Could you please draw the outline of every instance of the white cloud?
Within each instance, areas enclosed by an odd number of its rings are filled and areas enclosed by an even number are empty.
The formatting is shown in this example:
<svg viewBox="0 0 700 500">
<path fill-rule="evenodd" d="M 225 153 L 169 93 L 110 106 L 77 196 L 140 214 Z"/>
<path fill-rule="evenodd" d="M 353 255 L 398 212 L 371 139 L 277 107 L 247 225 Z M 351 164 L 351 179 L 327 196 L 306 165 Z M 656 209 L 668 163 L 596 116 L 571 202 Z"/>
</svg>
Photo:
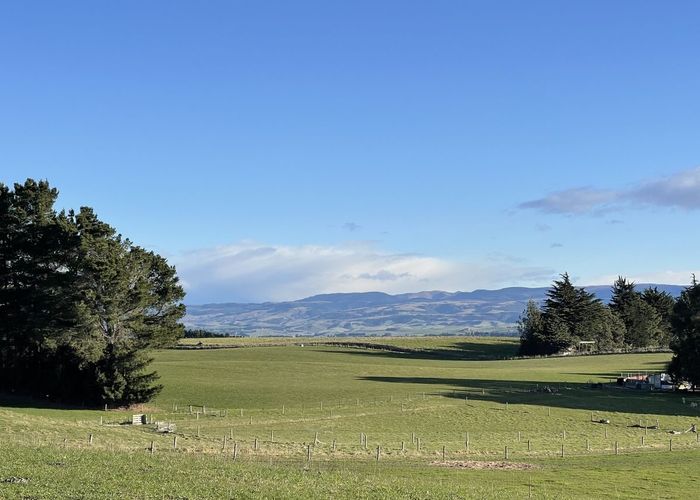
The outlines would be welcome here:
<svg viewBox="0 0 700 500">
<path fill-rule="evenodd" d="M 188 293 L 186 302 L 193 304 L 209 302 L 245 302 L 293 300 L 321 293 L 379 291 L 390 293 L 402 293 L 437 289 L 451 291 L 529 284 L 538 285 L 547 284 L 555 273 L 551 270 L 507 261 L 486 261 L 480 264 L 459 262 L 428 256 L 385 252 L 366 242 L 334 246 L 304 245 L 300 246 L 278 245 L 264 245 L 252 242 L 242 242 L 237 244 L 193 251 L 172 259 Z"/>
<path fill-rule="evenodd" d="M 599 214 L 609 211 L 632 207 L 652 206 L 675 207 L 687 210 L 695 210 L 700 209 L 700 166 L 692 169 L 679 172 L 669 176 L 644 182 L 630 189 L 614 190 L 585 187 L 568 189 L 551 193 L 545 197 L 521 203 L 517 208 L 524 209 L 532 209 L 547 213 L 574 215 L 593 213 Z"/>
</svg>

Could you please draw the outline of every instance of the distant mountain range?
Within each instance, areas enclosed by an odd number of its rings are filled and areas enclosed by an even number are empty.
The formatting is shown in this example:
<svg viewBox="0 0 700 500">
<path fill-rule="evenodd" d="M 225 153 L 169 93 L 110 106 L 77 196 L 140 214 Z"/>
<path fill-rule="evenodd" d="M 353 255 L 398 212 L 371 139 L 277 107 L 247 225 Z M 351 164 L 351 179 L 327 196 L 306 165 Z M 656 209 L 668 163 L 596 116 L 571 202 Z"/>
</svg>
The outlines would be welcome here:
<svg viewBox="0 0 700 500">
<path fill-rule="evenodd" d="M 351 336 L 362 335 L 394 335 L 478 333 L 493 334 L 515 334 L 517 321 L 529 300 L 542 301 L 548 288 L 509 287 L 497 290 L 476 290 L 472 292 L 456 292 L 430 291 L 393 295 L 379 292 L 323 294 L 295 301 L 272 303 L 232 303 L 189 305 L 184 322 L 187 328 L 198 328 L 227 334 L 254 336 L 281 335 L 297 336 L 308 335 Z M 656 284 L 637 284 L 638 291 L 651 286 L 677 297 L 683 286 Z M 611 287 L 606 285 L 584 287 L 605 302 L 611 299 Z"/>
</svg>

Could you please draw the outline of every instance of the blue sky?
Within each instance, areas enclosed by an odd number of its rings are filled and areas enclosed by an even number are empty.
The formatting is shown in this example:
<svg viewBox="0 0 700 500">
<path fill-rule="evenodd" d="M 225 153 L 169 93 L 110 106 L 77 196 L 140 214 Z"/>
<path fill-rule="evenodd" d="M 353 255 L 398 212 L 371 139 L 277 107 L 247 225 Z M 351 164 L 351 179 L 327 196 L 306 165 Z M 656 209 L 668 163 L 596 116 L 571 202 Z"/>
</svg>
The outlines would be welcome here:
<svg viewBox="0 0 700 500">
<path fill-rule="evenodd" d="M 515 285 L 547 285 L 555 275 L 566 270 L 581 284 L 605 284 L 619 273 L 638 280 L 685 284 L 698 266 L 700 195 L 700 5 L 696 2 L 593 1 L 569 2 L 372 1 L 338 2 L 239 1 L 171 2 L 4 2 L 0 8 L 0 183 L 44 177 L 61 190 L 60 207 L 87 205 L 137 243 L 166 255 L 177 267 L 189 293 L 187 302 L 285 300 L 323 292 L 379 290 L 395 293 L 428 289 L 467 290 Z"/>
</svg>

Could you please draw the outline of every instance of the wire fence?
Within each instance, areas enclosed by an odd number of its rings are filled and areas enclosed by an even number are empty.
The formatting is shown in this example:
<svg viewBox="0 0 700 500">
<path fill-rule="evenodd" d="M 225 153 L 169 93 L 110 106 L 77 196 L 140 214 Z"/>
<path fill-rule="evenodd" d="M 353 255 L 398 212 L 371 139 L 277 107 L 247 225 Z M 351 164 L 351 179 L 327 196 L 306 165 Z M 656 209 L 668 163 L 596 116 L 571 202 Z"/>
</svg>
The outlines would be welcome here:
<svg viewBox="0 0 700 500">
<path fill-rule="evenodd" d="M 657 453 L 700 448 L 700 435 L 694 425 L 686 429 L 663 429 L 658 417 L 624 415 L 611 426 L 605 412 L 591 412 L 589 421 L 578 421 L 563 429 L 550 428 L 533 430 L 526 424 L 536 416 L 541 422 L 552 416 L 552 407 L 530 407 L 523 412 L 522 403 L 509 405 L 507 399 L 518 401 L 516 397 L 531 394 L 557 394 L 570 386 L 535 385 L 517 387 L 409 393 L 362 400 L 354 398 L 264 409 L 218 408 L 200 404 L 173 404 L 171 411 L 147 416 L 147 425 L 135 426 L 120 418 L 112 419 L 109 411 L 98 421 L 80 421 L 78 427 L 68 425 L 62 430 L 34 430 L 25 428 L 5 433 L 5 441 L 31 446 L 44 446 L 156 454 L 192 454 L 223 457 L 233 461 L 276 463 L 346 462 L 371 463 L 447 463 L 451 461 L 519 461 L 555 457 L 559 458 L 636 453 Z M 391 430 L 361 430 L 356 424 L 343 426 L 343 419 L 412 416 L 469 406 L 471 399 L 497 395 L 499 400 L 480 401 L 491 406 L 475 408 L 476 413 L 489 409 L 512 413 L 513 426 L 525 429 L 477 429 L 458 433 L 437 428 L 430 431 L 404 433 Z M 307 425 L 332 420 L 340 421 L 335 428 L 310 432 Z M 555 407 L 555 413 L 567 410 Z"/>
</svg>

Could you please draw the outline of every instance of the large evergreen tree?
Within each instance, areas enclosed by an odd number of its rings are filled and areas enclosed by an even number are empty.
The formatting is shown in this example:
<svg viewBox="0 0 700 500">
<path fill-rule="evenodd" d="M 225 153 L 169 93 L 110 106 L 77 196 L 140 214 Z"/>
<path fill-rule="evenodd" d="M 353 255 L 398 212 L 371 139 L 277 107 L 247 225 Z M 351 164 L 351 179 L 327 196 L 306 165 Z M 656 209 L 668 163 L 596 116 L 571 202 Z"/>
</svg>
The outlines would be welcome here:
<svg viewBox="0 0 700 500">
<path fill-rule="evenodd" d="M 14 191 L 0 185 L 0 259 L 3 263 L 0 272 L 0 358 L 2 362 L 2 384 L 15 390 L 42 391 L 48 389 L 46 380 L 51 381 L 53 357 L 58 352 L 61 334 L 73 322 L 72 304 L 65 293 L 70 289 L 72 277 L 68 269 L 70 248 L 73 243 L 64 215 L 54 213 L 53 206 L 58 193 L 45 182 L 27 181 L 23 184 L 15 184 Z"/>
<path fill-rule="evenodd" d="M 613 285 L 610 307 L 617 316 L 621 319 L 625 326 L 624 344 L 631 347 L 656 347 L 664 344 L 664 333 L 662 329 L 662 319 L 656 309 L 644 300 L 642 295 L 635 290 L 635 283 L 620 276 Z"/>
<path fill-rule="evenodd" d="M 544 336 L 544 323 L 541 312 L 537 304 L 534 300 L 529 300 L 525 309 L 518 322 L 518 330 L 520 334 L 520 342 L 519 355 L 536 355 L 541 354 L 548 350 Z"/>
<path fill-rule="evenodd" d="M 177 322 L 184 314 L 184 306 L 180 303 L 184 295 L 174 270 L 162 257 L 135 246 L 128 240 L 124 240 L 114 229 L 99 220 L 90 208 L 84 208 L 77 214 L 71 214 L 80 239 L 78 275 L 79 338 L 88 339 L 91 344 L 99 348 L 100 358 L 95 367 L 103 390 L 101 397 L 105 401 L 126 404 L 150 398 L 159 388 L 150 384 L 155 380 L 155 374 L 138 374 L 148 364 L 142 353 L 148 349 L 173 344 L 184 332 L 184 327 Z"/>
<path fill-rule="evenodd" d="M 590 340 L 596 334 L 592 330 L 594 320 L 600 312 L 600 301 L 591 293 L 582 288 L 577 288 L 571 283 L 568 273 L 563 273 L 560 280 L 555 280 L 547 295 L 544 306 L 543 313 L 545 328 L 545 337 L 553 350 L 557 352 L 571 347 L 581 340 Z"/>
<path fill-rule="evenodd" d="M 668 346 L 671 341 L 672 331 L 671 318 L 673 314 L 673 310 L 676 302 L 673 296 L 666 292 L 657 290 L 657 287 L 648 287 L 642 294 L 642 299 L 655 310 L 659 318 L 659 337 L 661 346 Z"/>
<path fill-rule="evenodd" d="M 623 341 L 625 329 L 624 325 L 611 310 L 592 294 L 582 288 L 578 288 L 573 285 L 567 273 L 563 273 L 559 280 L 555 280 L 546 295 L 546 299 L 541 310 L 534 302 L 530 301 L 519 322 L 519 329 L 521 337 L 520 354 L 525 355 L 552 354 L 567 350 L 577 345 L 579 341 L 594 341 L 596 350 L 606 350 L 620 347 Z"/>
<path fill-rule="evenodd" d="M 700 285 L 693 275 L 691 285 L 684 290 L 675 304 L 671 320 L 673 331 L 671 346 L 674 354 L 668 369 L 677 381 L 687 380 L 695 386 L 700 385 Z"/>
<path fill-rule="evenodd" d="M 154 386 L 155 374 L 146 372 L 148 349 L 167 345 L 183 334 L 178 321 L 185 312 L 181 301 L 184 295 L 174 270 L 162 257 L 135 246 L 97 218 L 90 208 L 82 208 L 79 213 L 56 213 L 53 207 L 58 192 L 47 183 L 28 180 L 23 184 L 15 184 L 13 189 L 0 184 L 0 388 L 86 403 L 128 404 L 146 400 L 158 391 L 158 386 Z"/>
</svg>

